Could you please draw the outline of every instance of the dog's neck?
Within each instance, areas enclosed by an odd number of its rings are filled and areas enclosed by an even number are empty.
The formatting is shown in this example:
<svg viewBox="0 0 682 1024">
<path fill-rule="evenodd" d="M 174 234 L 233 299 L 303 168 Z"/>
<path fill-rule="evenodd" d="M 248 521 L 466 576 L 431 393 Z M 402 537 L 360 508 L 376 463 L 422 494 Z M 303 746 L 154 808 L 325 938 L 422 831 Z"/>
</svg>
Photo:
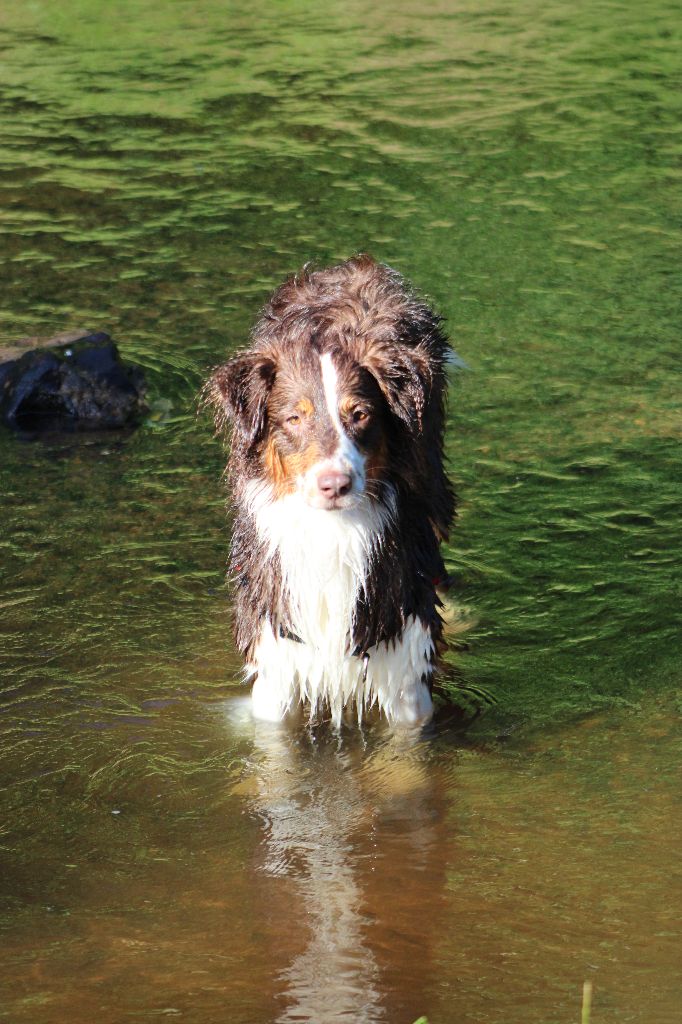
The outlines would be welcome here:
<svg viewBox="0 0 682 1024">
<path fill-rule="evenodd" d="M 363 496 L 353 508 L 329 511 L 309 507 L 301 495 L 295 493 L 276 499 L 270 485 L 252 482 L 247 487 L 246 501 L 260 539 L 267 547 L 269 557 L 277 555 L 281 567 L 283 596 L 295 635 L 302 641 L 338 660 L 347 655 L 358 599 L 365 589 L 371 557 L 380 553 L 385 530 L 393 513 L 392 504 L 383 504 Z"/>
</svg>

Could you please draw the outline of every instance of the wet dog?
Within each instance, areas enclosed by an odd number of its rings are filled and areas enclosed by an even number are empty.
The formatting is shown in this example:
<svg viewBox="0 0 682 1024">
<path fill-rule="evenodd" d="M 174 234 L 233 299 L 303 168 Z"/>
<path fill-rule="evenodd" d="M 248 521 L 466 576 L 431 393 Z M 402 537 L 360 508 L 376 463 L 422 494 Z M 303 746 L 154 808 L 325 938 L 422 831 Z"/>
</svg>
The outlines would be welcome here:
<svg viewBox="0 0 682 1024">
<path fill-rule="evenodd" d="M 439 549 L 454 516 L 454 496 L 442 464 L 447 362 L 450 350 L 438 317 L 415 295 L 396 271 L 363 255 L 325 270 L 306 270 L 284 283 L 265 306 L 249 347 L 215 370 L 204 391 L 220 426 L 232 425 L 228 475 L 235 512 L 230 568 L 235 584 L 236 641 L 253 684 L 252 703 L 255 717 L 278 721 L 303 702 L 313 715 L 329 713 L 337 725 L 348 708 L 360 717 L 375 704 L 391 722 L 417 724 L 432 714 L 431 687 L 442 631 L 436 587 L 446 574 Z"/>
</svg>

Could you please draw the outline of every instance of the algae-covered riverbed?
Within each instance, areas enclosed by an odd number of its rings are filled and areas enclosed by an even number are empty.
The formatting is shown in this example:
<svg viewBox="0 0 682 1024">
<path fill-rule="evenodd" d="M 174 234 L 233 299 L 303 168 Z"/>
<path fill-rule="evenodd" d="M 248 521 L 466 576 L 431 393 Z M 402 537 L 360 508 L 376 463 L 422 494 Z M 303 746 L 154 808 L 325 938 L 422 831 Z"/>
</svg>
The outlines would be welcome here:
<svg viewBox="0 0 682 1024">
<path fill-rule="evenodd" d="M 0 436 L 3 942 L 0 1019 L 27 1024 L 144 1021 L 168 1016 L 191 1022 L 346 1021 L 558 1023 L 577 1019 L 583 980 L 594 981 L 593 1022 L 668 1022 L 679 1017 L 680 679 L 679 216 L 680 14 L 676 4 L 538 2 L 316 5 L 308 3 L 76 3 L 0 5 L 0 347 L 19 337 L 82 329 L 109 331 L 149 378 L 152 414 L 135 434 L 25 440 L 6 432 Z M 465 733 L 444 719 L 413 748 L 372 727 L 366 737 L 265 733 L 248 722 L 230 633 L 221 448 L 194 404 L 205 371 L 243 342 L 268 291 L 308 259 L 323 264 L 366 250 L 410 277 L 446 318 L 453 345 L 467 366 L 452 382 L 447 451 L 460 500 L 460 519 L 446 555 L 467 634 L 454 633 L 446 686 L 496 701 Z"/>
</svg>

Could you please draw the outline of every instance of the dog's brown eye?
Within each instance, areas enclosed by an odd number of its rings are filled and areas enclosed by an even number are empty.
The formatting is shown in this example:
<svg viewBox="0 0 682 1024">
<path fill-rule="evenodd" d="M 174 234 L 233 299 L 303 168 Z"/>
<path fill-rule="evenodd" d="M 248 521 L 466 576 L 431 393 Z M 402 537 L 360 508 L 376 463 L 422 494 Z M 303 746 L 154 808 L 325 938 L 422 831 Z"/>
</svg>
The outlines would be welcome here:
<svg viewBox="0 0 682 1024">
<path fill-rule="evenodd" d="M 300 415 L 295 414 L 287 418 L 286 422 L 291 426 L 297 426 L 300 422 Z"/>
<path fill-rule="evenodd" d="M 362 424 L 366 422 L 369 418 L 369 414 L 365 409 L 356 408 L 353 412 L 352 417 L 354 424 Z"/>
</svg>

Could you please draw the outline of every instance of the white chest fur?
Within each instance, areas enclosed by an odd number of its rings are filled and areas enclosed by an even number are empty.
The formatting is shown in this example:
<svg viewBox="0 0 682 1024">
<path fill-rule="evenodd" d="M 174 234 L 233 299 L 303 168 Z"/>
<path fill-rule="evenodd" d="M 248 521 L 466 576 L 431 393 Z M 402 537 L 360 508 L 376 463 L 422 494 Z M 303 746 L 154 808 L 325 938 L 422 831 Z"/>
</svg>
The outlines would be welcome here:
<svg viewBox="0 0 682 1024">
<path fill-rule="evenodd" d="M 412 616 L 407 622 L 400 640 L 371 647 L 366 661 L 349 651 L 356 601 L 364 589 L 370 554 L 380 549 L 390 511 L 365 497 L 352 509 L 329 511 L 311 508 L 298 493 L 275 501 L 268 486 L 253 485 L 248 497 L 261 538 L 268 544 L 270 556 L 278 553 L 289 607 L 298 640 L 276 635 L 270 622 L 264 621 L 248 672 L 256 677 L 252 693 L 253 712 L 259 718 L 278 722 L 299 702 L 309 702 L 313 712 L 328 705 L 334 723 L 339 724 L 344 708 L 355 703 L 359 719 L 365 709 L 376 703 L 391 721 L 409 724 L 427 720 L 433 710 L 429 690 L 424 681 L 430 674 L 434 647 L 429 628 Z"/>
</svg>

